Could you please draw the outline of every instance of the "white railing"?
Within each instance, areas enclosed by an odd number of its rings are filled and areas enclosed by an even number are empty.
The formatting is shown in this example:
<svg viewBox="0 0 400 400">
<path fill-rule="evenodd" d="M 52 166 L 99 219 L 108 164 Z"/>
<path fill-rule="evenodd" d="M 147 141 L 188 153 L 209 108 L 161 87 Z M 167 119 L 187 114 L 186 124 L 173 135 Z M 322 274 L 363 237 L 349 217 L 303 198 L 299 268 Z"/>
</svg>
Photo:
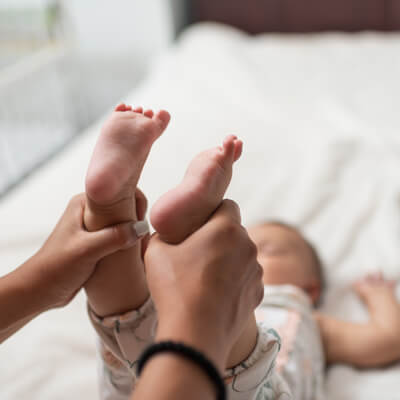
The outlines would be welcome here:
<svg viewBox="0 0 400 400">
<path fill-rule="evenodd" d="M 132 89 L 141 77 L 149 57 L 148 45 L 127 46 L 109 54 L 110 47 L 105 46 L 96 36 L 78 36 L 83 25 L 90 31 L 91 15 L 90 7 L 83 7 L 85 13 L 81 15 L 79 3 L 75 2 L 78 18 L 68 12 L 68 1 L 44 0 L 42 10 L 30 11 L 26 9 L 18 10 L 14 7 L 2 5 L 0 0 L 0 198 L 10 186 L 20 181 L 22 177 L 62 146 L 73 136 L 79 133 L 102 114 L 109 111 L 113 105 Z M 139 37 L 141 33 L 134 28 L 132 36 Z M 124 20 L 130 27 L 130 17 Z M 133 6 L 130 0 L 126 0 L 126 4 Z M 108 0 L 102 0 L 103 5 L 108 4 Z M 8 0 L 7 4 L 13 4 L 13 0 Z M 101 52 L 97 52 L 100 43 Z M 143 20 L 136 17 L 136 22 Z M 91 51 L 93 44 L 96 51 Z M 98 1 L 92 0 L 93 5 Z"/>
<path fill-rule="evenodd" d="M 70 99 L 70 81 L 66 78 L 65 73 L 68 68 L 68 56 L 66 50 L 59 46 L 48 46 L 25 57 L 15 63 L 0 70 L 0 193 L 13 184 L 67 141 L 76 131 L 77 117 L 74 111 L 78 105 Z"/>
</svg>

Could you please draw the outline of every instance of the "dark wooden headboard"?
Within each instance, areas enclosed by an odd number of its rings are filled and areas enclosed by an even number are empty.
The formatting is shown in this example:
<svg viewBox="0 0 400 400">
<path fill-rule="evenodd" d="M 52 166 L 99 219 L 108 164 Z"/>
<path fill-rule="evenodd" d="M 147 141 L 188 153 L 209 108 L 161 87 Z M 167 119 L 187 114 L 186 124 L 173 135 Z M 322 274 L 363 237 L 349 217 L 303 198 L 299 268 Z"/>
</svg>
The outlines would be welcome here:
<svg viewBox="0 0 400 400">
<path fill-rule="evenodd" d="M 297 33 L 331 31 L 339 31 L 354 32 L 366 30 L 389 31 L 400 30 L 400 0 L 187 0 L 189 7 L 189 22 L 212 21 L 225 23 L 239 28 L 250 33 L 277 32 Z"/>
</svg>

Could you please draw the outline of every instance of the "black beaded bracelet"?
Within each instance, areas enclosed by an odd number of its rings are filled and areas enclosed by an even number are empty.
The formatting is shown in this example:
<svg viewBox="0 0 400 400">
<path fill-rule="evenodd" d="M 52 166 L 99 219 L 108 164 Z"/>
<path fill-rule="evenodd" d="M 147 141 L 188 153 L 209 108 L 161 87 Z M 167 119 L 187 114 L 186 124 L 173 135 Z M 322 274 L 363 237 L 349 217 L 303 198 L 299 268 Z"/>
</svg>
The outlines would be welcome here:
<svg viewBox="0 0 400 400">
<path fill-rule="evenodd" d="M 164 341 L 149 346 L 143 353 L 138 361 L 137 368 L 137 374 L 139 377 L 148 360 L 158 353 L 167 352 L 171 352 L 179 355 L 197 364 L 207 375 L 212 381 L 216 388 L 217 394 L 217 400 L 226 400 L 226 391 L 223 379 L 214 365 L 200 352 L 180 342 Z"/>
</svg>

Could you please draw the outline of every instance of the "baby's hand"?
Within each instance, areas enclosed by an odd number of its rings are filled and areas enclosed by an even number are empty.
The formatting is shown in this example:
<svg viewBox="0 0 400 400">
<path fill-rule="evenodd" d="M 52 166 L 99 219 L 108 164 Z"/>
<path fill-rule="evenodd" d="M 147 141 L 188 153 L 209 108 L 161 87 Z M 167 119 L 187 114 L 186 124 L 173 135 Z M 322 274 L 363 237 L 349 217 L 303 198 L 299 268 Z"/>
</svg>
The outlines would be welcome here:
<svg viewBox="0 0 400 400">
<path fill-rule="evenodd" d="M 390 295 L 394 295 L 396 283 L 395 281 L 385 279 L 381 271 L 380 272 L 372 273 L 353 283 L 353 288 L 355 291 L 364 302 L 367 302 L 371 296 Z"/>
<path fill-rule="evenodd" d="M 74 197 L 70 202 L 67 208 L 54 230 L 41 249 L 35 254 L 31 272 L 49 308 L 60 307 L 64 306 L 70 302 L 95 270 L 96 265 L 100 259 L 119 250 L 125 249 L 130 247 L 144 235 L 137 236 L 134 223 L 129 222 L 109 227 L 99 231 L 93 232 L 86 231 L 83 225 L 83 212 L 85 204 L 85 196 L 81 194 Z"/>
</svg>

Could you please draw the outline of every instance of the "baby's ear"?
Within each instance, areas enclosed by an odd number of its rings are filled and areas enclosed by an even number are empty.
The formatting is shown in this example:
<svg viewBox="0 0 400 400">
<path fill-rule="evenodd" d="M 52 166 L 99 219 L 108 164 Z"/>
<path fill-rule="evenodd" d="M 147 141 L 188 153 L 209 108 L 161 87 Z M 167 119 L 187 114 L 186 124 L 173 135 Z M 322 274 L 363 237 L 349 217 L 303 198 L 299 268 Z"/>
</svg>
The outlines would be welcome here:
<svg viewBox="0 0 400 400">
<path fill-rule="evenodd" d="M 318 300 L 320 299 L 321 293 L 321 285 L 317 280 L 313 280 L 306 286 L 305 290 L 310 297 L 314 305 L 317 304 Z"/>
</svg>

